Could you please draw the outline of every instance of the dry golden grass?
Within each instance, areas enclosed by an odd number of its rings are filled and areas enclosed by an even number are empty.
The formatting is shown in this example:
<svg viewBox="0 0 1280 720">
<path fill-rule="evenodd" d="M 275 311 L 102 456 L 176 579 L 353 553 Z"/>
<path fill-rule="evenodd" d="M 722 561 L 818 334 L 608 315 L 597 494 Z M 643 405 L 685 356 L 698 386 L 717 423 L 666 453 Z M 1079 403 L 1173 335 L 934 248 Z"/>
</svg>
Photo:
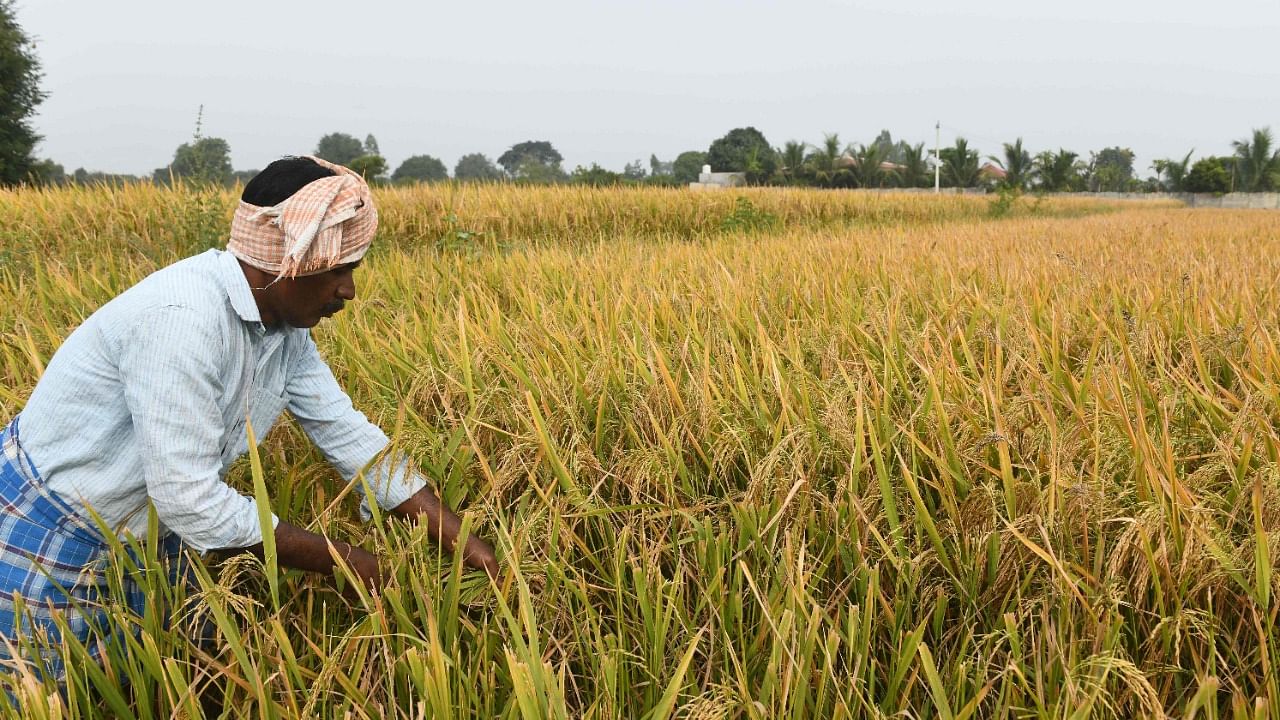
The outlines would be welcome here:
<svg viewBox="0 0 1280 720">
<path fill-rule="evenodd" d="M 1280 525 L 1280 347 L 1277 343 L 1280 213 L 1025 199 L 1007 218 L 990 218 L 988 199 L 764 190 L 744 194 L 493 187 L 384 190 L 381 246 L 360 274 L 362 299 L 315 334 L 341 383 L 429 470 L 446 498 L 470 510 L 480 533 L 496 539 L 509 570 L 497 592 L 429 550 L 420 533 L 382 523 L 360 527 L 317 452 L 287 423 L 263 445 L 264 476 L 281 517 L 390 553 L 396 579 L 386 594 L 349 606 L 315 579 L 287 573 L 275 608 L 256 562 L 201 569 L 196 607 L 216 617 L 220 644 L 203 653 L 150 616 L 142 620 L 149 645 L 111 651 L 112 671 L 134 682 L 116 701 L 86 695 L 104 684 L 87 675 L 74 681 L 64 717 L 123 711 L 152 718 L 198 713 L 187 697 L 216 668 L 232 715 L 351 717 L 1280 717 L 1273 548 Z M 1 194 L 0 409 L 16 412 L 57 343 L 86 314 L 153 268 L 217 240 L 232 196 L 140 189 Z M 243 469 L 231 479 L 248 492 L 253 482 Z"/>
</svg>

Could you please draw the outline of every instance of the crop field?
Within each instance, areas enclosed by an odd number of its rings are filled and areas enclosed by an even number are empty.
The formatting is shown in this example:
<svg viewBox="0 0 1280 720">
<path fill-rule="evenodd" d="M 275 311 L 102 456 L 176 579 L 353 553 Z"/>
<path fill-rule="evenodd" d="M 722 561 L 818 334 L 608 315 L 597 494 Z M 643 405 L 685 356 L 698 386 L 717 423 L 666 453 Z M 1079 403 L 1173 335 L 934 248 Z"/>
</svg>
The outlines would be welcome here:
<svg viewBox="0 0 1280 720">
<path fill-rule="evenodd" d="M 291 419 L 283 421 L 229 479 L 247 494 L 265 486 L 281 519 L 388 554 L 388 589 L 351 598 L 326 581 L 249 558 L 192 558 L 191 585 L 171 586 L 153 559 L 110 572 L 139 573 L 153 600 L 144 617 L 110 608 L 119 635 L 96 665 L 75 642 L 60 648 L 73 670 L 65 693 L 29 674 L 6 674 L 3 683 L 24 706 L 17 718 L 201 717 L 201 695 L 221 701 L 226 717 L 417 718 L 1280 718 L 1280 581 L 1280 212 L 1189 210 L 1175 204 L 767 189 L 727 192 L 443 185 L 379 190 L 380 237 L 357 275 L 360 298 L 314 332 L 341 385 L 496 546 L 505 571 L 496 585 L 435 550 L 423 532 L 384 518 L 360 524 L 355 501 Z M 0 191 L 0 420 L 17 413 L 61 339 L 101 304 L 160 266 L 224 242 L 235 192 L 138 187 Z"/>
</svg>

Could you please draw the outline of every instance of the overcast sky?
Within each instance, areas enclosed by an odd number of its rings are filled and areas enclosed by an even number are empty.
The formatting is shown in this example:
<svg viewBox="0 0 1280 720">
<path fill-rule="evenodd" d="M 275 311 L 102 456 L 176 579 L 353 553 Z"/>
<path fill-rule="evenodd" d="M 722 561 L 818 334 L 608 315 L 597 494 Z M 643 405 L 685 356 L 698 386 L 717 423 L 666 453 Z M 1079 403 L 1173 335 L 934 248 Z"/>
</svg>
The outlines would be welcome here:
<svg viewBox="0 0 1280 720">
<path fill-rule="evenodd" d="M 451 168 L 461 154 L 480 151 L 494 159 L 516 141 L 549 139 L 564 156 L 566 169 L 593 162 L 618 171 L 627 161 L 703 149 L 734 126 L 754 125 L 777 147 L 792 139 L 818 143 L 826 132 L 838 132 L 843 142 L 870 142 L 883 127 L 897 138 L 933 144 L 935 120 L 942 123 L 942 144 L 963 135 L 986 156 L 1020 135 L 1031 151 L 1064 147 L 1081 153 L 1116 144 L 1134 149 L 1143 177 L 1155 157 L 1228 153 L 1230 141 L 1268 124 L 1280 134 L 1280 3 L 1276 0 L 1077 0 L 1071 3 L 1036 0 L 875 0 L 870 2 L 725 0 L 478 0 L 429 3 L 236 0 L 202 3 L 174 0 L 18 0 L 17 19 L 36 40 L 48 97 L 34 122 L 45 139 L 37 151 L 67 167 L 144 174 L 169 162 L 177 145 L 191 138 L 199 105 L 204 105 L 204 134 L 228 140 L 236 169 L 258 169 L 280 155 L 310 152 L 327 131 L 375 135 L 392 168 L 411 154 L 434 154 Z"/>
</svg>

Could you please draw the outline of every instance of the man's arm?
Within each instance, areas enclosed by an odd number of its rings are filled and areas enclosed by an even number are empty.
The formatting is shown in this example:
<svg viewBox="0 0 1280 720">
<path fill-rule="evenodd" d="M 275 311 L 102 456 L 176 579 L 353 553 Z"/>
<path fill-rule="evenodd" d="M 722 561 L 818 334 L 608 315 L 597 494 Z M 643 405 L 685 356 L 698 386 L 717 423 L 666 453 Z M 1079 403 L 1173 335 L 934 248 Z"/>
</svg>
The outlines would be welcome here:
<svg viewBox="0 0 1280 720">
<path fill-rule="evenodd" d="M 426 524 L 429 536 L 447 551 L 454 552 L 461 527 L 461 519 L 443 504 L 430 488 L 424 487 L 406 501 L 392 509 L 392 513 L 400 517 Z M 485 570 L 491 577 L 496 578 L 500 569 L 493 547 L 476 535 L 469 535 L 463 550 L 464 562 L 471 567 Z"/>
<path fill-rule="evenodd" d="M 224 339 L 216 322 L 197 310 L 177 304 L 148 310 L 123 335 L 115 356 L 148 494 L 163 524 L 196 550 L 249 546 L 262 540 L 255 502 L 229 487 L 221 478 L 221 446 L 224 422 L 217 400 L 223 392 L 219 363 Z"/>
<path fill-rule="evenodd" d="M 389 443 L 385 433 L 354 408 L 349 397 L 338 384 L 331 371 L 319 354 L 308 334 L 289 370 L 286 392 L 289 397 L 289 410 L 333 466 L 349 483 L 377 455 L 384 452 Z M 454 549 L 462 522 L 427 486 L 425 478 L 412 470 L 404 458 L 385 456 L 364 474 L 373 496 L 365 498 L 399 517 L 426 523 L 431 538 L 450 552 Z M 465 563 L 469 566 L 496 576 L 498 565 L 492 546 L 477 537 L 470 536 L 463 550 Z"/>
<path fill-rule="evenodd" d="M 382 579 L 377 556 L 356 546 L 333 540 L 282 521 L 276 525 L 274 536 L 278 561 L 286 567 L 329 575 L 333 574 L 336 564 L 333 556 L 335 552 L 369 588 L 381 588 Z M 230 548 L 220 551 L 226 553 L 249 552 L 261 558 L 264 552 L 262 542 L 245 548 Z"/>
<path fill-rule="evenodd" d="M 336 565 L 333 555 L 337 554 L 369 588 L 382 588 L 382 577 L 377 556 L 356 546 L 333 540 L 279 520 L 274 535 L 277 555 L 281 564 L 291 568 L 329 575 L 333 573 Z M 427 488 L 423 488 L 408 500 L 390 511 L 394 514 L 411 521 L 426 523 L 430 536 L 446 550 L 453 552 L 461 526 L 461 519 L 442 504 L 434 493 Z M 469 566 L 484 570 L 492 577 L 497 578 L 499 567 L 493 548 L 478 537 L 470 536 L 464 548 L 464 559 Z M 263 543 L 258 543 L 247 548 L 225 549 L 228 553 L 248 551 L 261 558 L 263 554 Z"/>
</svg>

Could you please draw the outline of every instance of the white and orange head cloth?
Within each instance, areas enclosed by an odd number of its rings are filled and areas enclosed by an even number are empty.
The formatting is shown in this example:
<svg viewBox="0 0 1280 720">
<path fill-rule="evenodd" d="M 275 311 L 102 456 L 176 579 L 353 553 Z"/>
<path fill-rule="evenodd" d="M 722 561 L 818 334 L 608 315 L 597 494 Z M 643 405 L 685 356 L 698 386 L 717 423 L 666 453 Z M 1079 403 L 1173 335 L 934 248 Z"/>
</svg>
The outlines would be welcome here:
<svg viewBox="0 0 1280 720">
<path fill-rule="evenodd" d="M 360 175 L 349 169 L 312 156 L 306 156 L 318 164 L 333 171 L 335 175 L 318 179 L 306 185 L 284 201 L 272 207 L 260 207 L 241 201 L 233 217 L 227 250 L 245 263 L 281 278 L 317 274 L 361 259 L 371 245 L 377 226 L 378 218 L 367 183 Z"/>
</svg>

